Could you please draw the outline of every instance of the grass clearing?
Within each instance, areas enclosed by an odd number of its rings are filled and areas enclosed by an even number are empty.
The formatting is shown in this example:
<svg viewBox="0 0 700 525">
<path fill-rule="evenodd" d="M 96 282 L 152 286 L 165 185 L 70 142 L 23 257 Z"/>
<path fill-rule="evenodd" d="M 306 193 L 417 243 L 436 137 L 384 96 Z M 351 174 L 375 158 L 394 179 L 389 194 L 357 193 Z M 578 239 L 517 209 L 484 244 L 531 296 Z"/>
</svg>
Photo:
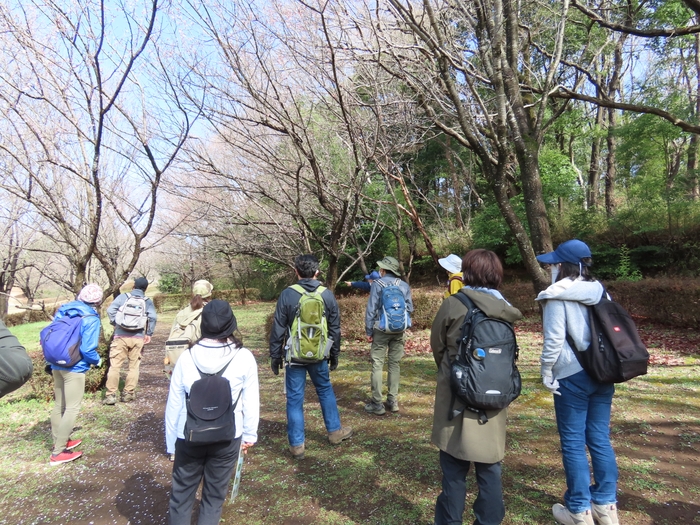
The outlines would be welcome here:
<svg viewBox="0 0 700 525">
<path fill-rule="evenodd" d="M 369 395 L 369 345 L 358 341 L 345 341 L 339 368 L 331 374 L 344 425 L 353 426 L 356 435 L 336 448 L 328 443 L 321 413 L 312 385 L 308 384 L 305 407 L 307 450 L 303 462 L 289 458 L 282 379 L 273 375 L 269 368 L 263 324 L 274 305 L 267 302 L 234 307 L 242 338 L 258 359 L 261 390 L 261 419 L 258 443 L 246 458 L 240 494 L 234 505 L 225 505 L 223 523 L 307 525 L 311 524 L 334 525 L 371 524 L 384 525 L 430 524 L 441 481 L 437 450 L 429 443 L 434 397 L 435 365 L 427 347 L 427 331 L 411 333 L 412 351 L 402 360 L 401 412 L 380 417 L 367 415 L 362 408 Z M 171 464 L 165 459 L 162 435 L 162 410 L 168 385 L 159 375 L 161 352 L 158 344 L 143 365 L 142 381 L 143 397 L 135 404 L 119 404 L 110 411 L 101 405 L 101 393 L 86 395 L 78 422 L 81 427 L 76 434 L 89 444 L 82 459 L 71 465 L 48 467 L 50 444 L 49 414 L 52 404 L 24 398 L 21 391 L 0 400 L 0 525 L 77 523 L 164 524 Z M 653 366 L 648 375 L 618 386 L 613 406 L 612 435 L 620 470 L 619 497 L 622 523 L 642 525 L 700 523 L 700 480 L 697 475 L 700 455 L 700 369 L 697 355 L 674 355 L 673 366 Z M 507 448 L 503 477 L 507 514 L 503 524 L 553 524 L 550 507 L 561 499 L 565 486 L 551 396 L 540 385 L 538 360 L 541 338 L 537 321 L 527 320 L 518 327 L 523 393 L 510 409 Z M 24 342 L 35 340 L 39 327 L 24 326 L 11 329 Z M 160 315 L 157 336 L 163 341 L 176 312 Z M 469 478 L 465 524 L 474 521 L 469 509 L 475 496 L 473 477 Z M 674 351 L 664 344 L 664 356 Z M 67 491 L 72 503 L 66 506 Z"/>
</svg>

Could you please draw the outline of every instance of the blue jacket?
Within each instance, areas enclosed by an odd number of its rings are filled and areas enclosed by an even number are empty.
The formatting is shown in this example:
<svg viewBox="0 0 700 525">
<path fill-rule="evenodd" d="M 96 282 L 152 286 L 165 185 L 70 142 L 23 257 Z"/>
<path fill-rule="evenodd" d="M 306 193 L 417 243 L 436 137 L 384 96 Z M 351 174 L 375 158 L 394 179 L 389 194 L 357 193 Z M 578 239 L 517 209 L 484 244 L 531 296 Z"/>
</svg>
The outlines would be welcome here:
<svg viewBox="0 0 700 525">
<path fill-rule="evenodd" d="M 379 319 L 381 308 L 381 287 L 375 279 L 371 285 L 370 294 L 367 305 L 365 315 L 365 327 L 367 336 L 373 336 L 374 330 L 379 330 Z M 412 313 L 414 309 L 412 301 L 411 291 L 408 284 L 388 271 L 380 280 L 388 285 L 393 283 L 398 280 L 398 286 L 404 296 L 407 313 Z"/>
<path fill-rule="evenodd" d="M 114 337 L 144 337 L 144 330 L 134 331 L 125 330 L 115 324 L 115 319 L 118 309 L 127 301 L 127 293 L 122 293 L 111 303 L 107 310 L 107 314 L 110 322 L 114 327 Z M 145 335 L 152 336 L 155 329 L 157 318 L 157 313 L 154 304 L 150 298 L 146 298 L 146 307 L 148 322 L 145 331 Z M 144 291 L 139 289 L 133 289 L 129 294 L 138 297 L 145 297 Z"/>
<path fill-rule="evenodd" d="M 371 290 L 371 285 L 369 282 L 365 281 L 353 281 L 355 282 L 351 282 L 351 287 L 357 288 L 363 291 L 368 292 Z"/>
<path fill-rule="evenodd" d="M 80 351 L 83 358 L 72 367 L 62 367 L 52 364 L 52 369 L 61 370 L 79 373 L 85 373 L 90 367 L 90 365 L 96 365 L 100 362 L 100 357 L 97 351 L 101 326 L 100 317 L 97 311 L 91 306 L 81 301 L 76 300 L 65 304 L 60 307 L 55 315 L 54 319 L 58 319 L 66 315 L 73 316 L 76 314 L 83 316 L 81 324 L 81 340 Z"/>
</svg>

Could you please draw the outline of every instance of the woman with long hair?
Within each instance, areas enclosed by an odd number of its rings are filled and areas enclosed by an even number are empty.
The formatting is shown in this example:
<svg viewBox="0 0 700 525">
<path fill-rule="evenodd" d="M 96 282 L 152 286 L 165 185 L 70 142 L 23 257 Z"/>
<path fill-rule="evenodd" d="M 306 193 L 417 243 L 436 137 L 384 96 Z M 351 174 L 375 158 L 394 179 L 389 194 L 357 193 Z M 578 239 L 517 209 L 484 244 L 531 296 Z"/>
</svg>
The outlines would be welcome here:
<svg viewBox="0 0 700 525">
<path fill-rule="evenodd" d="M 610 441 L 610 421 L 614 385 L 598 383 L 590 377 L 580 365 L 570 345 L 570 341 L 579 349 L 589 348 L 590 340 L 590 327 L 587 307 L 599 302 L 604 292 L 603 286 L 591 276 L 592 255 L 588 246 L 580 240 L 573 239 L 560 244 L 555 251 L 537 256 L 538 261 L 549 265 L 553 283 L 538 295 L 537 300 L 542 302 L 544 342 L 541 357 L 541 373 L 544 386 L 552 392 L 566 478 L 567 489 L 564 495 L 564 505 L 556 503 L 552 510 L 555 521 L 564 525 L 618 525 L 616 498 L 618 471 L 615 454 Z M 594 478 L 592 485 L 586 448 L 590 454 Z"/>
</svg>

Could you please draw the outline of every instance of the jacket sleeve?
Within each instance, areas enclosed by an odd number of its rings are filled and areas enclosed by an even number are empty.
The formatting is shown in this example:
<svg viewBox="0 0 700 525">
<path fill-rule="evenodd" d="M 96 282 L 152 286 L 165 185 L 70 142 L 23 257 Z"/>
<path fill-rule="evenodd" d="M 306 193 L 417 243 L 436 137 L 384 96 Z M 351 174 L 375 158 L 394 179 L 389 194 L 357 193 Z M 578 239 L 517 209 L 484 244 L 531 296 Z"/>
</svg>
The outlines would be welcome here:
<svg viewBox="0 0 700 525">
<path fill-rule="evenodd" d="M 107 309 L 107 313 L 109 320 L 110 324 L 115 325 L 115 317 L 117 312 L 119 308 L 125 301 L 125 294 L 120 294 L 117 298 L 116 297 Z"/>
<path fill-rule="evenodd" d="M 100 357 L 97 351 L 99 343 L 99 336 L 101 325 L 99 315 L 91 315 L 83 318 L 81 325 L 81 340 L 80 349 L 83 359 L 86 363 L 96 365 L 99 361 Z"/>
<path fill-rule="evenodd" d="M 546 300 L 543 306 L 543 334 L 544 338 L 542 354 L 540 359 L 542 375 L 552 375 L 552 368 L 557 361 L 562 351 L 566 337 L 566 314 L 564 301 L 554 300 Z"/>
<path fill-rule="evenodd" d="M 412 296 L 410 287 L 407 283 L 403 282 L 404 288 L 404 294 L 406 302 L 406 308 L 409 313 L 412 313 L 414 310 L 414 306 L 412 300 Z"/>
<path fill-rule="evenodd" d="M 373 336 L 374 324 L 377 317 L 377 312 L 379 307 L 380 293 L 380 285 L 375 282 L 371 283 L 370 293 L 365 314 L 365 328 L 367 336 Z"/>
<path fill-rule="evenodd" d="M 277 303 L 270 335 L 269 344 L 270 358 L 285 358 L 284 344 L 287 338 L 287 334 L 291 321 L 289 313 L 289 309 L 287 303 L 290 290 L 289 287 L 281 292 Z"/>
<path fill-rule="evenodd" d="M 333 341 L 333 345 L 330 351 L 330 356 L 338 356 L 340 352 L 341 336 L 341 324 L 339 307 L 334 295 L 329 289 L 324 292 L 324 302 L 326 306 L 326 317 L 328 325 L 328 335 Z"/>
<path fill-rule="evenodd" d="M 146 335 L 152 336 L 155 330 L 157 319 L 157 312 L 153 302 L 150 298 L 146 300 L 148 321 L 147 330 Z"/>
<path fill-rule="evenodd" d="M 439 368 L 445 354 L 448 350 L 447 324 L 451 308 L 449 300 L 444 300 L 441 305 L 432 324 L 430 336 L 430 344 L 434 359 L 437 366 Z"/>
<path fill-rule="evenodd" d="M 0 398 L 17 389 L 30 379 L 33 369 L 32 361 L 25 349 L 14 335 L 13 336 L 1 320 L 0 323 Z"/>
<path fill-rule="evenodd" d="M 239 403 L 242 404 L 243 419 L 242 432 L 242 441 L 249 443 L 256 443 L 258 438 L 259 414 L 260 409 L 259 392 L 259 383 L 257 365 L 255 359 L 252 354 L 246 359 L 248 364 L 244 382 L 242 387 L 243 389 Z"/>
<path fill-rule="evenodd" d="M 371 287 L 370 283 L 363 281 L 358 281 L 356 282 L 351 282 L 351 286 L 367 292 L 369 292 L 371 288 Z"/>
</svg>

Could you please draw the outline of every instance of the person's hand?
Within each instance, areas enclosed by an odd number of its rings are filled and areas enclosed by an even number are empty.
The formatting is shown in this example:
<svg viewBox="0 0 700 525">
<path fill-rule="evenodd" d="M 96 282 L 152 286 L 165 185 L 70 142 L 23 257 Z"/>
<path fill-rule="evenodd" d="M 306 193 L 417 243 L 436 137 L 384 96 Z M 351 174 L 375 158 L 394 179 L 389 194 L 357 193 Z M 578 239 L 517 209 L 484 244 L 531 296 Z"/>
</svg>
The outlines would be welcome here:
<svg viewBox="0 0 700 525">
<path fill-rule="evenodd" d="M 345 284 L 350 287 L 352 286 L 351 281 L 344 281 Z"/>
<path fill-rule="evenodd" d="M 277 358 L 273 357 L 272 359 L 271 357 L 271 369 L 275 376 L 279 375 L 279 371 L 280 369 L 283 365 L 283 359 L 281 358 Z"/>
<path fill-rule="evenodd" d="M 558 390 L 559 386 L 558 380 L 554 379 L 552 375 L 543 375 L 542 378 L 544 386 L 554 395 L 562 395 Z"/>
<path fill-rule="evenodd" d="M 337 355 L 335 356 L 330 356 L 329 361 L 329 371 L 333 371 L 337 368 L 338 364 L 338 357 Z"/>
<path fill-rule="evenodd" d="M 96 363 L 95 368 L 100 368 L 102 366 L 103 362 L 102 358 L 100 357 L 97 364 Z"/>
<path fill-rule="evenodd" d="M 151 336 L 149 335 L 144 335 L 144 345 L 149 344 L 151 341 Z"/>
<path fill-rule="evenodd" d="M 373 336 L 367 336 L 367 341 L 371 343 L 373 342 Z"/>
<path fill-rule="evenodd" d="M 247 442 L 243 442 L 241 446 L 241 452 L 242 450 L 243 454 L 247 454 L 247 450 L 255 444 L 253 443 Z"/>
</svg>

